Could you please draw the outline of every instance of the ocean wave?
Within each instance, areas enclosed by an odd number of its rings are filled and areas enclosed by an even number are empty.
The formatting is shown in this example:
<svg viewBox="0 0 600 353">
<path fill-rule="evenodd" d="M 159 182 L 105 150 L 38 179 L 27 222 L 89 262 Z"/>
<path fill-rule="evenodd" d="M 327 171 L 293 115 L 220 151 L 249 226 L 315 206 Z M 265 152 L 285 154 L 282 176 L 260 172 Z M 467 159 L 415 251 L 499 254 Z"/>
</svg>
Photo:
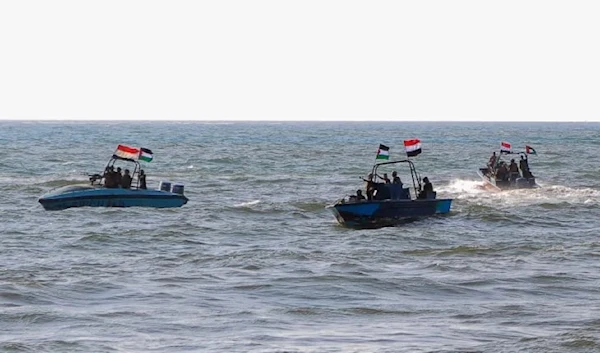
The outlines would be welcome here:
<svg viewBox="0 0 600 353">
<path fill-rule="evenodd" d="M 238 203 L 240 204 L 236 204 L 232 207 L 240 208 L 241 207 L 247 207 L 259 204 L 262 201 L 257 199 L 257 200 L 250 201 L 246 202 Z"/>
<path fill-rule="evenodd" d="M 239 158 L 233 157 L 220 157 L 216 158 L 212 158 L 207 160 L 208 163 L 225 164 L 231 164 L 235 165 L 240 162 Z"/>
<path fill-rule="evenodd" d="M 330 203 L 323 201 L 298 201 L 300 202 L 296 202 L 292 203 L 292 205 L 302 211 L 307 212 L 320 212 Z"/>
<path fill-rule="evenodd" d="M 330 316 L 334 315 L 363 316 L 405 316 L 418 314 L 419 312 L 372 307 L 354 307 L 334 309 L 328 308 L 302 307 L 287 309 L 282 311 L 286 314 L 297 316 Z"/>
<path fill-rule="evenodd" d="M 291 178 L 287 177 L 280 177 L 270 178 L 258 177 L 251 181 L 252 184 L 259 184 L 257 185 L 263 184 L 280 185 L 286 183 L 290 183 L 295 182 L 295 180 Z"/>
<path fill-rule="evenodd" d="M 477 255 L 490 254 L 498 252 L 500 250 L 487 247 L 479 246 L 473 246 L 463 245 L 445 249 L 433 249 L 419 252 L 419 255 L 429 255 L 442 257 L 458 255 Z"/>
<path fill-rule="evenodd" d="M 47 187 L 51 187 L 53 188 L 58 187 L 75 184 L 83 184 L 81 183 L 89 184 L 89 180 L 75 179 L 58 179 L 54 180 L 44 181 L 37 183 L 32 184 L 36 186 Z"/>
<path fill-rule="evenodd" d="M 89 183 L 89 178 L 88 180 L 87 174 L 81 173 L 82 174 L 75 177 L 55 176 L 25 176 L 21 175 L 17 176 L 4 176 L 0 177 L 0 184 L 4 184 L 18 186 L 27 186 L 32 185 L 45 187 L 46 186 L 53 187 L 66 185 L 76 183 Z"/>
<path fill-rule="evenodd" d="M 302 201 L 278 202 L 266 202 L 263 200 L 258 199 L 254 200 L 238 203 L 230 207 L 231 208 L 247 212 L 256 213 L 279 213 L 286 212 L 292 215 L 297 215 L 302 216 L 306 213 L 319 213 L 324 211 L 328 203 L 324 201 Z"/>
</svg>

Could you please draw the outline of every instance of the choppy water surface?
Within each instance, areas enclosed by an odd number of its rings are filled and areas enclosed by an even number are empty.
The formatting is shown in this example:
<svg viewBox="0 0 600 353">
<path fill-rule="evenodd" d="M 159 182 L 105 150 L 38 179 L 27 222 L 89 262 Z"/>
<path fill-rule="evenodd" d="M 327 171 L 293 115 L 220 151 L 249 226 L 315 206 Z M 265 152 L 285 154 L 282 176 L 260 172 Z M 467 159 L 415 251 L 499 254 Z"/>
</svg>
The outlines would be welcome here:
<svg viewBox="0 0 600 353">
<path fill-rule="evenodd" d="M 263 352 L 600 352 L 600 230 L 598 159 L 600 148 L 599 124 L 392 123 L 23 123 L 0 121 L 0 193 L 0 352 L 185 352 L 192 351 Z M 424 152 L 413 160 L 423 176 L 429 176 L 440 196 L 455 198 L 451 215 L 421 220 L 399 227 L 370 230 L 351 230 L 339 227 L 325 206 L 363 186 L 358 177 L 370 171 L 379 142 L 390 146 L 392 157 L 400 158 L 403 138 L 420 137 Z M 184 182 L 190 202 L 180 210 L 83 208 L 47 213 L 36 201 L 41 194 L 55 187 L 85 181 L 87 172 L 100 172 L 118 143 L 152 148 L 156 160 L 144 165 L 151 188 L 161 180 Z M 531 145 L 539 152 L 529 162 L 543 189 L 492 194 L 482 191 L 475 171 L 505 139 L 515 146 Z"/>
</svg>

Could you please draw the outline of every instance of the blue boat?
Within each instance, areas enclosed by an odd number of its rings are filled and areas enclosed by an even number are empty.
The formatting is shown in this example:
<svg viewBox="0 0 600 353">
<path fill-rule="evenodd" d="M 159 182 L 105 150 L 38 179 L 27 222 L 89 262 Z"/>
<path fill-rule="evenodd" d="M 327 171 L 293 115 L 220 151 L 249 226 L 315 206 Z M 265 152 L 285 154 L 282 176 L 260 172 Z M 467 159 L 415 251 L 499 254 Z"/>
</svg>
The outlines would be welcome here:
<svg viewBox="0 0 600 353">
<path fill-rule="evenodd" d="M 145 189 L 145 180 L 141 182 L 140 173 L 141 169 L 138 161 L 133 158 L 124 158 L 115 153 L 109 161 L 104 173 L 90 175 L 90 184 L 68 185 L 51 190 L 39 198 L 39 203 L 47 210 L 62 210 L 74 207 L 141 207 L 164 208 L 180 207 L 187 203 L 188 199 L 184 194 L 184 186 L 180 184 L 173 184 L 161 181 L 159 190 Z M 134 164 L 131 187 L 120 187 L 116 185 L 107 185 L 107 172 L 113 169 L 116 161 L 130 162 Z"/>
<path fill-rule="evenodd" d="M 491 191 L 499 191 L 519 189 L 532 189 L 541 187 L 536 182 L 536 178 L 531 172 L 529 166 L 528 153 L 523 151 L 517 152 L 501 151 L 498 155 L 493 155 L 485 168 L 480 168 L 477 172 L 484 182 L 484 189 Z M 514 158 L 508 157 L 515 155 L 521 157 L 518 163 L 518 171 L 511 173 L 509 169 L 510 163 L 515 162 Z M 512 159 L 508 162 L 503 159 Z"/>
<path fill-rule="evenodd" d="M 426 191 L 411 160 L 400 160 L 375 164 L 371 174 L 374 178 L 378 178 L 377 171 L 380 166 L 401 163 L 407 163 L 410 169 L 415 197 L 411 197 L 411 190 L 402 184 L 384 183 L 374 183 L 376 191 L 370 200 L 360 200 L 354 195 L 340 200 L 333 205 L 328 206 L 340 224 L 352 228 L 374 228 L 397 225 L 423 217 L 449 213 L 451 207 L 452 199 L 437 199 L 437 192 L 430 190 Z"/>
<path fill-rule="evenodd" d="M 68 185 L 52 190 L 41 197 L 39 201 L 46 210 L 62 210 L 74 207 L 144 207 L 163 208 L 180 207 L 187 203 L 188 199 L 184 195 L 162 190 L 153 190 L 134 188 L 130 189 L 114 188 L 107 188 L 101 185 Z"/>
</svg>

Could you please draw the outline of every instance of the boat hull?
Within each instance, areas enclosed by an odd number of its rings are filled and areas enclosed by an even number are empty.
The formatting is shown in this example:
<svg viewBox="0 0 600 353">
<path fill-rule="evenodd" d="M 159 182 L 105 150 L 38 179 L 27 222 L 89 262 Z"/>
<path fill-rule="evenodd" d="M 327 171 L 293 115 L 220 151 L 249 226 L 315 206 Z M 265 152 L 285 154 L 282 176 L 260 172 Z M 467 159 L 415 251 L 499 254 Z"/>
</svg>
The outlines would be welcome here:
<svg viewBox="0 0 600 353">
<path fill-rule="evenodd" d="M 451 207 L 452 199 L 418 199 L 414 200 L 393 200 L 369 201 L 354 203 L 339 203 L 329 207 L 340 224 L 352 228 L 373 228 L 397 225 L 407 221 L 427 216 L 431 216 L 437 214 L 445 214 L 449 212 Z"/>
<path fill-rule="evenodd" d="M 180 207 L 187 203 L 188 199 L 184 195 L 158 190 L 134 189 L 111 189 L 102 187 L 84 186 L 68 186 L 51 191 L 39 199 L 40 204 L 47 210 L 62 210 L 74 207 L 141 207 L 164 208 Z"/>
</svg>

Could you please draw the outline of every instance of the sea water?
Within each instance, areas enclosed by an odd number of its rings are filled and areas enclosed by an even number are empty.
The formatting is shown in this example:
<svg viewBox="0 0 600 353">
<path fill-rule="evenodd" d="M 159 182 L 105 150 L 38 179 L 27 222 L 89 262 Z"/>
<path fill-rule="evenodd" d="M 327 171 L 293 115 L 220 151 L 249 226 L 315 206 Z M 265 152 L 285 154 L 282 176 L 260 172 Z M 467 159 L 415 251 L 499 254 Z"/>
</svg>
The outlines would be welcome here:
<svg viewBox="0 0 600 353">
<path fill-rule="evenodd" d="M 589 123 L 356 123 L 0 122 L 0 352 L 547 352 L 600 352 L 600 184 L 597 158 L 600 151 L 600 124 Z M 454 199 L 451 213 L 389 228 L 355 231 L 341 227 L 325 207 L 365 186 L 361 178 L 371 171 L 380 142 L 390 147 L 391 159 L 404 159 L 402 141 L 411 137 L 422 140 L 422 155 L 412 158 L 421 176 L 430 178 L 439 197 Z M 44 211 L 36 198 L 54 187 L 87 182 L 87 173 L 100 173 L 118 144 L 149 148 L 155 153 L 152 163 L 142 163 L 150 188 L 157 188 L 161 180 L 184 184 L 188 205 L 173 209 L 127 208 L 76 208 L 63 211 Z M 530 167 L 542 189 L 491 193 L 484 191 L 476 173 L 502 141 L 509 141 L 516 150 L 530 144 L 538 153 L 529 157 Z M 410 175 L 400 171 L 405 183 L 410 183 Z"/>
</svg>

